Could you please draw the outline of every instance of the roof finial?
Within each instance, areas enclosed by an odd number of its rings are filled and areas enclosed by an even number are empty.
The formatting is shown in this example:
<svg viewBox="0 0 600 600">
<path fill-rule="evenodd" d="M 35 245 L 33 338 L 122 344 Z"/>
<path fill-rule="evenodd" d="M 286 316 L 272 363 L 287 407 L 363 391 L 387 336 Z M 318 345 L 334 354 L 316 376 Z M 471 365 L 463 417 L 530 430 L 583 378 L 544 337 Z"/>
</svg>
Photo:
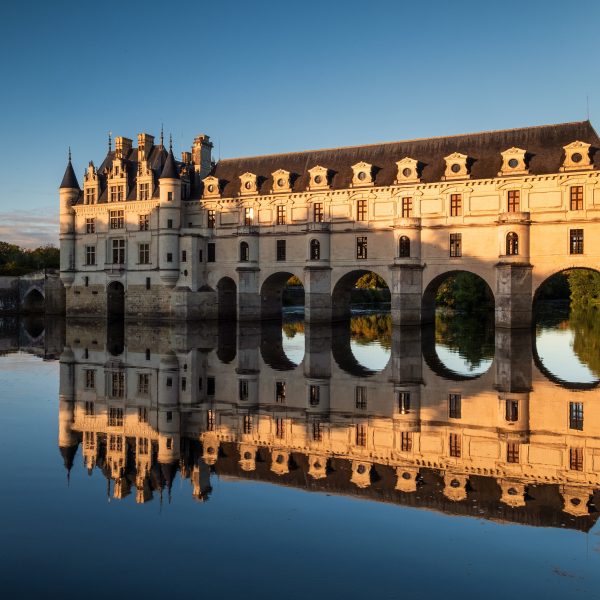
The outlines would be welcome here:
<svg viewBox="0 0 600 600">
<path fill-rule="evenodd" d="M 170 134 L 169 145 L 169 149 L 171 153 L 172 151 L 172 134 Z"/>
<path fill-rule="evenodd" d="M 162 123 L 161 122 L 161 126 L 160 143 L 161 147 L 164 147 L 164 128 Z"/>
<path fill-rule="evenodd" d="M 110 130 L 108 133 L 108 152 L 110 153 L 112 150 L 112 133 Z"/>
<path fill-rule="evenodd" d="M 68 162 L 71 163 L 71 149 L 69 145 L 68 150 Z"/>
</svg>

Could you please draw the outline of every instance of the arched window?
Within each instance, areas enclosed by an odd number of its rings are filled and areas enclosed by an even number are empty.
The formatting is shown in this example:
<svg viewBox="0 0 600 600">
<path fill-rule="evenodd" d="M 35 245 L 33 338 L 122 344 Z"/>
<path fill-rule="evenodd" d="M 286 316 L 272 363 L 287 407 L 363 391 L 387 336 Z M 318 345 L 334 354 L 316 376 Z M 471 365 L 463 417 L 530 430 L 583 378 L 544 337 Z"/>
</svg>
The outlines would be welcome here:
<svg viewBox="0 0 600 600">
<path fill-rule="evenodd" d="M 506 255 L 519 255 L 518 246 L 518 235 L 514 232 L 509 232 L 506 237 Z"/>
<path fill-rule="evenodd" d="M 410 239 L 406 236 L 401 236 L 399 240 L 399 257 L 403 258 L 404 257 L 410 257 Z"/>
<path fill-rule="evenodd" d="M 245 262 L 249 261 L 249 246 L 247 242 L 241 242 L 240 245 L 240 262 Z"/>
<path fill-rule="evenodd" d="M 320 243 L 317 239 L 312 239 L 310 243 L 310 260 L 320 260 Z"/>
</svg>

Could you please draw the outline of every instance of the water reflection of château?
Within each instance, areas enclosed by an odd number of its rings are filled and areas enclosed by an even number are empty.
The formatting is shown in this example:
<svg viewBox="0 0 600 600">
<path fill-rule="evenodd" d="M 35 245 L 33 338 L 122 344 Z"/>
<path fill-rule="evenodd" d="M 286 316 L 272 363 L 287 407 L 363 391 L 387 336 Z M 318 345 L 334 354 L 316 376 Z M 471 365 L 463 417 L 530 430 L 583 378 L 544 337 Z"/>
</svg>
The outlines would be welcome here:
<svg viewBox="0 0 600 600">
<path fill-rule="evenodd" d="M 170 488 L 177 472 L 190 481 L 194 498 L 207 499 L 212 474 L 267 482 L 504 521 L 589 530 L 595 522 L 600 484 L 600 392 L 593 386 L 582 391 L 551 381 L 535 366 L 530 330 L 496 330 L 494 363 L 483 376 L 469 378 L 456 375 L 435 361 L 434 337 L 418 328 L 393 328 L 390 360 L 385 369 L 375 373 L 360 364 L 351 352 L 349 327 L 305 326 L 305 359 L 297 366 L 283 353 L 281 325 L 234 325 L 226 332 L 210 324 L 129 324 L 68 324 L 60 371 L 59 446 L 69 471 L 80 444 L 86 468 L 102 470 L 115 497 L 122 498 L 135 491 L 137 502 L 144 502 Z"/>
</svg>

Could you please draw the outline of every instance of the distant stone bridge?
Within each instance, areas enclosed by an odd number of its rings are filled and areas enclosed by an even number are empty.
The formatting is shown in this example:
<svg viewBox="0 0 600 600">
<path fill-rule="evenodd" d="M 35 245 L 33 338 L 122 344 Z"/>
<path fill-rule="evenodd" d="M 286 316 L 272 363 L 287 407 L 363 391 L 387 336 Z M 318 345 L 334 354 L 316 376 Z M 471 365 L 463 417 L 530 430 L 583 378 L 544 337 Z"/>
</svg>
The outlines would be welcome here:
<svg viewBox="0 0 600 600">
<path fill-rule="evenodd" d="M 58 272 L 49 268 L 19 277 L 0 277 L 0 314 L 40 314 L 44 313 L 53 315 L 64 314 L 65 306 L 64 290 Z"/>
</svg>

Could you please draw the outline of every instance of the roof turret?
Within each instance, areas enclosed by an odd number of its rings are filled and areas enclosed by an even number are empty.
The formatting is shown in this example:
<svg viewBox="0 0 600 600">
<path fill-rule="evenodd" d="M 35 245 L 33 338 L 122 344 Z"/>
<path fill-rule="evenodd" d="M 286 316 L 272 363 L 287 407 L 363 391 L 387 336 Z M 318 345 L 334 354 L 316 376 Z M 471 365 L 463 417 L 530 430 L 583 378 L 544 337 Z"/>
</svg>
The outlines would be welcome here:
<svg viewBox="0 0 600 600">
<path fill-rule="evenodd" d="M 59 189 L 65 189 L 63 188 L 71 189 L 75 189 L 79 190 L 80 188 L 79 184 L 72 165 L 71 158 L 71 152 L 69 148 L 69 157 L 67 166 Z"/>
<path fill-rule="evenodd" d="M 163 169 L 159 179 L 180 179 L 179 172 L 173 154 L 172 149 L 170 149 Z"/>
</svg>

